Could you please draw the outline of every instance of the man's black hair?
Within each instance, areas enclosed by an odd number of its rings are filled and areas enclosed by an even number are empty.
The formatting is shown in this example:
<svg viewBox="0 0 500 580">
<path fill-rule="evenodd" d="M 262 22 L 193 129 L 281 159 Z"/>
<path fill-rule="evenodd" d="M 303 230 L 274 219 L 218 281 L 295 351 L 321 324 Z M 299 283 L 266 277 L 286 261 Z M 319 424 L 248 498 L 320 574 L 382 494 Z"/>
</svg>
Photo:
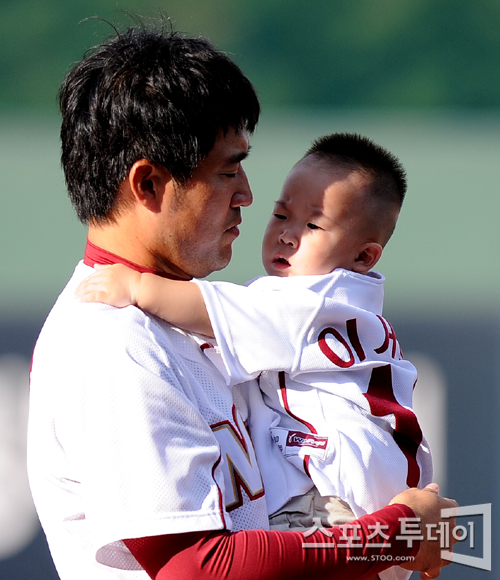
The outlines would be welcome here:
<svg viewBox="0 0 500 580">
<path fill-rule="evenodd" d="M 145 29 L 141 27 L 130 27 L 127 31 L 98 46 L 68 73 L 59 91 L 59 102 L 62 114 L 61 140 L 62 144 L 62 163 L 70 198 L 82 223 L 102 223 L 112 219 L 119 187 L 135 162 L 143 158 L 166 168 L 178 184 L 185 184 L 213 147 L 219 130 L 242 129 L 252 133 L 258 121 L 260 110 L 258 98 L 252 84 L 233 61 L 204 38 L 189 38 L 172 31 Z"/>
<path fill-rule="evenodd" d="M 354 133 L 336 133 L 319 138 L 315 141 L 303 158 L 313 155 L 327 166 L 334 165 L 361 171 L 369 176 L 372 184 L 370 190 L 373 196 L 381 201 L 395 204 L 399 209 L 403 202 L 407 189 L 406 172 L 397 157 L 382 147 L 376 144 L 368 138 Z"/>
</svg>

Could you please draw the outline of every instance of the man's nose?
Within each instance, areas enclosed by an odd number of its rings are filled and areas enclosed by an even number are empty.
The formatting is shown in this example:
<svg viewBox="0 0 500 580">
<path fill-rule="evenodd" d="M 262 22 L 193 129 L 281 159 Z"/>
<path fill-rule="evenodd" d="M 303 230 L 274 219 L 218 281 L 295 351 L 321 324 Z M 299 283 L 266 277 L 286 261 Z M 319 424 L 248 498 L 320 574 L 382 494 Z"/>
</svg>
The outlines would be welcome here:
<svg viewBox="0 0 500 580">
<path fill-rule="evenodd" d="M 252 204 L 253 200 L 253 196 L 248 180 L 246 173 L 241 166 L 238 171 L 237 178 L 236 190 L 232 197 L 231 207 L 246 207 Z"/>
</svg>

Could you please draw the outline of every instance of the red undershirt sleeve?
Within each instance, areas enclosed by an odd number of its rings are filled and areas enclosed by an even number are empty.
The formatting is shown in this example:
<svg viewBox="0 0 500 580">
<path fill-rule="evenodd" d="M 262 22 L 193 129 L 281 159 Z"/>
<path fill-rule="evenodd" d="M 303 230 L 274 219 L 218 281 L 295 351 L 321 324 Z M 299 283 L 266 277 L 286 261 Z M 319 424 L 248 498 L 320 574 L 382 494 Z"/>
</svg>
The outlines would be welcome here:
<svg viewBox="0 0 500 580">
<path fill-rule="evenodd" d="M 398 557 L 416 556 L 420 543 L 415 540 L 410 548 L 408 542 L 395 539 L 401 528 L 399 518 L 412 518 L 416 516 L 408 506 L 397 504 L 358 519 L 350 524 L 355 532 L 355 543 L 363 547 L 341 547 L 346 542 L 343 530 L 337 527 L 316 531 L 306 537 L 302 532 L 286 532 L 255 530 L 233 532 L 223 531 L 195 532 L 124 540 L 127 547 L 152 579 L 157 580 L 216 580 L 318 580 L 325 579 L 346 580 L 367 578 L 393 565 Z M 375 525 L 379 526 L 388 540 L 374 533 Z M 303 542 L 321 544 L 321 547 L 303 547 Z M 384 543 L 388 544 L 383 549 L 372 545 Z"/>
</svg>

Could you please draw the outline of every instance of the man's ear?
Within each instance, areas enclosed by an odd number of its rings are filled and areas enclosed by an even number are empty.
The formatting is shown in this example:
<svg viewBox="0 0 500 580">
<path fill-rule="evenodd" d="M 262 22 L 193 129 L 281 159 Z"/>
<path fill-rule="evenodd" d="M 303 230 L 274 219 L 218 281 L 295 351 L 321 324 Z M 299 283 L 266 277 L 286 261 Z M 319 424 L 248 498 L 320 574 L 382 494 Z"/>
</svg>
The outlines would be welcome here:
<svg viewBox="0 0 500 580">
<path fill-rule="evenodd" d="M 168 170 L 162 166 L 154 164 L 144 158 L 134 163 L 130 171 L 127 179 L 131 194 L 135 201 L 151 211 L 155 213 L 160 213 L 164 196 L 168 188 L 172 187 L 173 183 L 171 175 Z"/>
<path fill-rule="evenodd" d="M 381 257 L 383 249 L 379 243 L 373 242 L 368 242 L 362 246 L 361 251 L 355 261 L 352 270 L 358 273 L 365 274 L 375 266 Z"/>
</svg>

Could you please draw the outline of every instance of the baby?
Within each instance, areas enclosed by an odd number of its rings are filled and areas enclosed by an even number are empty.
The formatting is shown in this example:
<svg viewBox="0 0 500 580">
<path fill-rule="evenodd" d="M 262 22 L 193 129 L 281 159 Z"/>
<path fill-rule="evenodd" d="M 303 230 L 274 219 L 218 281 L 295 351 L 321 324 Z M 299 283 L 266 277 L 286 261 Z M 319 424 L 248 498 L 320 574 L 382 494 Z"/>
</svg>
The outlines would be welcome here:
<svg viewBox="0 0 500 580">
<path fill-rule="evenodd" d="M 391 324 L 382 317 L 384 277 L 373 270 L 394 230 L 407 187 L 403 167 L 393 155 L 366 138 L 353 134 L 334 134 L 318 139 L 289 173 L 264 235 L 262 257 L 267 275 L 243 286 L 223 282 L 177 281 L 138 272 L 121 265 L 102 267 L 79 286 L 78 295 L 84 301 L 99 301 L 119 307 L 135 305 L 183 329 L 217 339 L 206 344 L 205 352 L 232 386 L 258 377 L 262 397 L 249 394 L 249 425 L 266 489 L 271 528 L 292 529 L 341 524 L 385 506 L 395 494 L 408 487 L 423 487 L 432 480 L 431 454 L 412 408 L 412 395 L 417 376 L 414 366 L 404 359 Z M 396 566 L 380 575 L 384 580 L 406 578 L 410 573 Z"/>
</svg>

